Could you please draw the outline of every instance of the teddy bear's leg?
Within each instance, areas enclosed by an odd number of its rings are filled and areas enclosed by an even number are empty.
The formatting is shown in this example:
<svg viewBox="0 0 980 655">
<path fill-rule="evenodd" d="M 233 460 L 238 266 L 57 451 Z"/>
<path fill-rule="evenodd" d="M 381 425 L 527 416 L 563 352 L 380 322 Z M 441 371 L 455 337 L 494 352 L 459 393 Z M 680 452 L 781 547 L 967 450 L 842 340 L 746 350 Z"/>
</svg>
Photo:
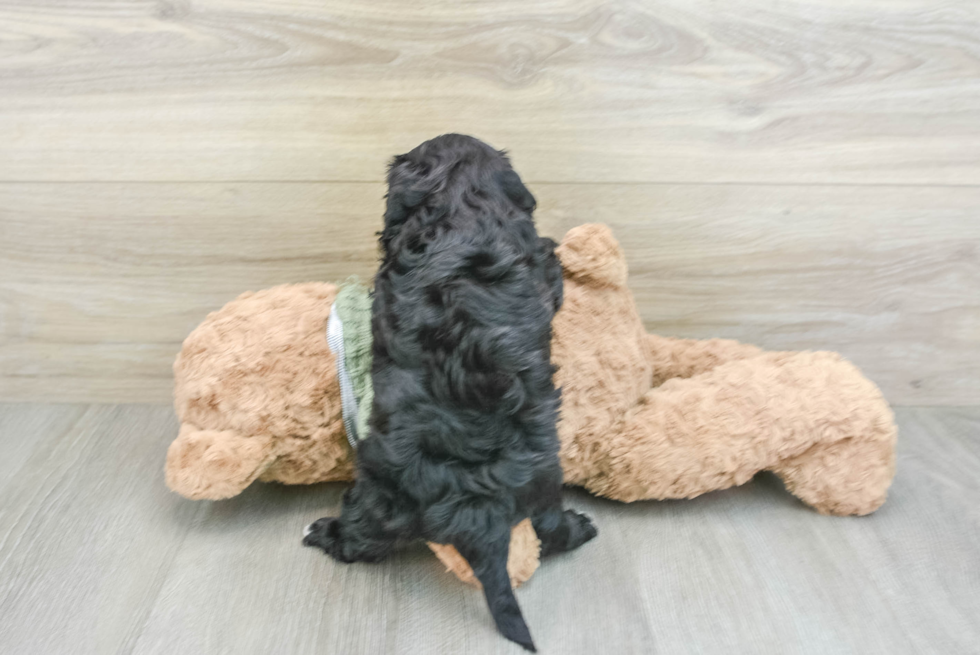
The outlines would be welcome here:
<svg viewBox="0 0 980 655">
<path fill-rule="evenodd" d="M 188 423 L 183 423 L 177 438 L 168 449 L 165 473 L 166 483 L 170 489 L 190 499 L 204 499 L 215 500 L 229 498 L 240 493 L 276 460 L 271 439 L 263 437 L 243 437 L 234 431 L 202 430 Z"/>
<path fill-rule="evenodd" d="M 647 353 L 653 369 L 653 386 L 655 387 L 672 378 L 689 378 L 708 371 L 728 362 L 742 360 L 757 356 L 763 352 L 757 347 L 732 340 L 722 339 L 696 340 L 663 337 L 653 334 L 646 334 Z"/>
<path fill-rule="evenodd" d="M 796 457 L 784 461 L 772 469 L 783 481 L 790 492 L 823 514 L 844 515 L 866 515 L 878 509 L 885 501 L 895 471 L 895 459 L 893 447 L 887 440 L 873 440 L 857 438 L 850 438 L 832 443 L 815 445 Z"/>
<path fill-rule="evenodd" d="M 512 528 L 507 567 L 512 587 L 516 588 L 529 579 L 537 569 L 539 565 L 540 540 L 536 537 L 530 518 L 526 518 Z M 442 563 L 464 583 L 481 587 L 469 564 L 452 545 L 429 542 L 428 545 Z"/>
<path fill-rule="evenodd" d="M 891 413 L 879 390 L 858 369 L 835 353 L 811 352 L 803 353 L 767 353 L 755 358 L 729 362 L 690 379 L 673 379 L 647 393 L 641 403 L 595 445 L 591 473 L 583 485 L 596 494 L 628 502 L 643 499 L 684 498 L 745 483 L 761 470 L 773 470 L 782 476 L 790 490 L 822 512 L 845 513 L 869 513 L 881 503 L 893 473 L 895 429 Z"/>
</svg>

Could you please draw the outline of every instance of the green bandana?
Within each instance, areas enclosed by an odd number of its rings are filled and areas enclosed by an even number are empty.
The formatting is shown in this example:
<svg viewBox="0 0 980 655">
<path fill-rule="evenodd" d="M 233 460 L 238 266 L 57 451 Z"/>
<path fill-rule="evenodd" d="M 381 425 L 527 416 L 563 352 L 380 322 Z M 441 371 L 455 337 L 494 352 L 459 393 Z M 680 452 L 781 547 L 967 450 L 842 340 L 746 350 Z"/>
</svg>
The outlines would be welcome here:
<svg viewBox="0 0 980 655">
<path fill-rule="evenodd" d="M 327 332 L 328 344 L 336 356 L 338 377 L 340 383 L 343 418 L 348 439 L 353 449 L 357 447 L 357 442 L 367 436 L 369 419 L 374 397 L 371 376 L 372 358 L 371 299 L 368 289 L 356 278 L 350 278 L 341 288 L 331 309 Z"/>
</svg>

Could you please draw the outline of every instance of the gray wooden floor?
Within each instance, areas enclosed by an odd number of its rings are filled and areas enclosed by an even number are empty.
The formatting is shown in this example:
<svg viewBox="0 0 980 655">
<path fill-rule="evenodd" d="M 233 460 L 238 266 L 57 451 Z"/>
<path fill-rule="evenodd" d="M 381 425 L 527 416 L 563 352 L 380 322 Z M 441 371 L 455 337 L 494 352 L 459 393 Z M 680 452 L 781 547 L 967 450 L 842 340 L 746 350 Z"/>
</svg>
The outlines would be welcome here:
<svg viewBox="0 0 980 655">
<path fill-rule="evenodd" d="M 161 466 L 177 424 L 167 406 L 0 405 L 0 653 L 115 653 L 522 653 L 495 633 L 479 592 L 455 582 L 422 546 L 379 565 L 340 565 L 299 544 L 301 528 L 310 520 L 337 510 L 342 485 L 302 487 L 256 486 L 234 500 L 195 504 L 167 492 Z M 888 503 L 874 516 L 850 519 L 822 517 L 801 506 L 767 474 L 742 487 L 689 501 L 615 504 L 570 489 L 567 503 L 592 513 L 601 529 L 599 538 L 579 551 L 547 562 L 518 596 L 541 652 L 551 653 L 977 653 L 980 644 L 980 409 L 900 409 L 899 473 Z"/>
</svg>

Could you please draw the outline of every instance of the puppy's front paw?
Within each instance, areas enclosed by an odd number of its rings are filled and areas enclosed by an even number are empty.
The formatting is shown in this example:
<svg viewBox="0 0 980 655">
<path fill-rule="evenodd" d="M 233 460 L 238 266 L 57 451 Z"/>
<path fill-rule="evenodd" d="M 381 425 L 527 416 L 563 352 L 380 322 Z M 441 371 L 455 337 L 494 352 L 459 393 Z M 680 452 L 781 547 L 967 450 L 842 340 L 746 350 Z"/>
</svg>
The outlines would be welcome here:
<svg viewBox="0 0 980 655">
<path fill-rule="evenodd" d="M 303 545 L 308 546 L 316 547 L 325 551 L 329 555 L 334 556 L 340 539 L 339 520 L 334 517 L 324 517 L 308 525 L 304 530 Z"/>
</svg>

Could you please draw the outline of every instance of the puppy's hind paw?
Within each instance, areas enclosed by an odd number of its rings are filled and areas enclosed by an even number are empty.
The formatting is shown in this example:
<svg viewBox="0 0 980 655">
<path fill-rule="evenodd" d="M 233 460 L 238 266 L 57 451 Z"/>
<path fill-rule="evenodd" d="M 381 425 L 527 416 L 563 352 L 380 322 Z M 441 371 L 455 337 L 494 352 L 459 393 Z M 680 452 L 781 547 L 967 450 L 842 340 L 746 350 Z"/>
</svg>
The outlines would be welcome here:
<svg viewBox="0 0 980 655">
<path fill-rule="evenodd" d="M 598 531 L 591 518 L 585 514 L 570 510 L 566 510 L 566 517 L 568 517 L 570 526 L 570 539 L 569 550 L 576 548 L 598 536 Z"/>
<path fill-rule="evenodd" d="M 327 553 L 333 555 L 337 543 L 339 538 L 339 520 L 333 517 L 324 517 L 308 525 L 304 529 L 303 545 L 315 547 L 322 549 Z"/>
</svg>

